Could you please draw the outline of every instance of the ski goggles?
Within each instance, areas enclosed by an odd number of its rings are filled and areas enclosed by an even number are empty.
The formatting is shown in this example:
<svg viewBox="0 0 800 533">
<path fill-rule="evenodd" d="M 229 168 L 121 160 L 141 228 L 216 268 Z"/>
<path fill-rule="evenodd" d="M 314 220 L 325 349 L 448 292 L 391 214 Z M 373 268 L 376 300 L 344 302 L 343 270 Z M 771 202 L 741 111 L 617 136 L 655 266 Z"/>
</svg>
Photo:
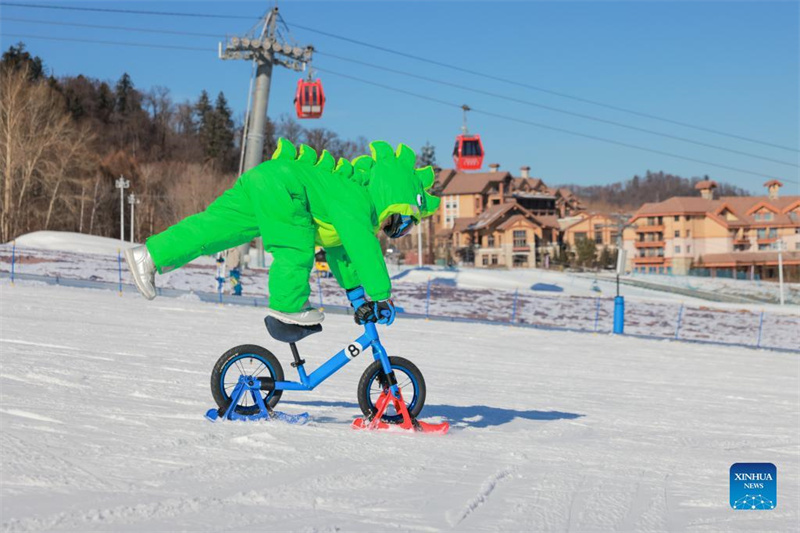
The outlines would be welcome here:
<svg viewBox="0 0 800 533">
<path fill-rule="evenodd" d="M 383 228 L 384 233 L 390 238 L 398 238 L 408 234 L 416 223 L 415 219 L 410 215 L 392 214 L 387 220 Z"/>
</svg>

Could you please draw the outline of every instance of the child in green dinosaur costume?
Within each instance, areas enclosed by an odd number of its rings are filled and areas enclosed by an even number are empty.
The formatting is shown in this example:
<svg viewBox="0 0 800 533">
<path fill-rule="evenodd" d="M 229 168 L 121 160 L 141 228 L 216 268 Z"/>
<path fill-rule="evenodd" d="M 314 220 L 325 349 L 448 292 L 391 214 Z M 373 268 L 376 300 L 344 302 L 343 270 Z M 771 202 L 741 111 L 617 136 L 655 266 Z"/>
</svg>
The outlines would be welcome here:
<svg viewBox="0 0 800 533">
<path fill-rule="evenodd" d="M 310 147 L 301 144 L 299 151 L 288 141 L 281 138 L 271 159 L 240 176 L 235 185 L 218 198 L 204 211 L 189 217 L 147 240 L 146 245 L 127 250 L 126 257 L 139 291 L 148 299 L 156 297 L 154 273 L 166 273 L 202 255 L 212 254 L 243 244 L 261 235 L 266 250 L 274 255 L 269 274 L 270 310 L 275 317 L 286 322 L 307 325 L 320 322 L 323 315 L 308 305 L 310 272 L 314 262 L 315 244 L 324 247 L 331 270 L 339 283 L 346 291 L 362 287 L 372 302 L 391 302 L 391 285 L 377 233 L 381 228 L 391 237 L 400 237 L 439 207 L 440 199 L 426 192 L 434 183 L 434 170 L 430 167 L 415 169 L 416 156 L 410 148 L 401 143 L 396 150 L 381 140 L 370 144 L 371 156 L 362 156 L 350 162 L 342 158 L 337 163 L 329 152 L 323 151 L 320 156 Z M 374 318 L 387 308 L 386 304 L 361 312 L 363 320 Z"/>
</svg>

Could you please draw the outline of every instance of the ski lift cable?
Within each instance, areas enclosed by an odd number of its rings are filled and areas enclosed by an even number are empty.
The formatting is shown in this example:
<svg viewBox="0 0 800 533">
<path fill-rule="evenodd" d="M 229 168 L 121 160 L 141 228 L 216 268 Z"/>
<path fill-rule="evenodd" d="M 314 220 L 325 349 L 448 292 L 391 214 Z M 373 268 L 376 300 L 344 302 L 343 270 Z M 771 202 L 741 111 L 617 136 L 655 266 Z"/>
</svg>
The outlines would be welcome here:
<svg viewBox="0 0 800 533">
<path fill-rule="evenodd" d="M 545 88 L 490 74 L 483 73 L 478 71 L 407 53 L 372 44 L 293 23 L 294 27 L 340 40 L 396 55 L 484 78 L 548 94 L 645 118 L 670 123 L 671 124 L 763 145 L 794 152 L 800 152 L 798 148 L 785 146 L 769 142 L 688 123 L 622 107 Z"/>
<path fill-rule="evenodd" d="M 578 132 L 545 124 L 512 117 L 472 108 L 474 112 L 485 115 L 522 123 L 528 125 L 560 132 L 639 150 L 725 169 L 745 174 L 776 179 L 799 184 L 800 182 L 787 178 L 780 178 L 764 173 L 729 166 L 653 149 L 602 137 Z M 161 49 L 209 52 L 207 48 L 127 42 L 55 37 L 47 37 L 28 34 L 6 33 L 5 36 L 29 38 L 45 40 L 61 41 Z M 462 110 L 462 105 L 410 91 L 326 69 L 320 68 L 315 64 L 315 70 L 393 91 Z"/>
<path fill-rule="evenodd" d="M 575 112 L 560 108 L 477 88 L 396 69 L 327 52 L 315 51 L 319 55 L 413 78 L 437 84 L 488 96 L 499 99 L 548 110 L 554 112 L 637 131 L 727 152 L 743 156 L 755 158 L 800 169 L 798 164 L 713 144 L 689 138 L 631 125 L 582 113 Z M 5 20 L 19 22 L 104 29 L 139 32 L 173 34 L 191 36 L 218 37 L 217 34 L 172 31 L 130 27 L 99 25 L 14 18 L 5 17 Z"/>
<path fill-rule="evenodd" d="M 800 149 L 760 140 L 711 128 L 664 117 L 562 92 L 470 69 L 355 39 L 293 22 L 294 27 L 324 36 L 391 54 L 508 84 L 612 110 L 683 127 L 793 152 L 800 153 Z M 65 10 L 160 16 L 170 16 L 227 19 L 254 20 L 254 17 L 239 15 L 223 15 L 195 13 L 158 11 L 70 6 L 64 6 L 48 4 L 31 4 L 15 2 L 4 2 L 0 5 L 24 8 Z"/>
<path fill-rule="evenodd" d="M 504 100 L 581 118 L 658 136 L 741 155 L 793 167 L 800 168 L 799 164 L 771 158 L 700 141 L 684 137 L 635 126 L 582 113 L 575 112 L 527 100 L 517 98 L 456 83 L 441 80 L 368 62 L 357 60 L 325 52 L 316 51 L 317 55 L 344 61 L 429 82 L 451 87 Z"/>
<path fill-rule="evenodd" d="M 781 178 L 768 174 L 703 160 L 632 144 L 603 137 L 579 132 L 528 120 L 474 108 L 470 105 L 470 110 L 474 113 L 531 126 L 550 130 L 616 145 L 666 156 L 674 158 L 716 167 L 745 174 L 774 179 L 779 179 L 790 182 L 800 184 L 800 182 L 786 178 Z M 462 105 L 399 88 L 327 69 L 327 68 L 314 67 L 321 72 L 386 89 L 461 110 Z"/>
</svg>

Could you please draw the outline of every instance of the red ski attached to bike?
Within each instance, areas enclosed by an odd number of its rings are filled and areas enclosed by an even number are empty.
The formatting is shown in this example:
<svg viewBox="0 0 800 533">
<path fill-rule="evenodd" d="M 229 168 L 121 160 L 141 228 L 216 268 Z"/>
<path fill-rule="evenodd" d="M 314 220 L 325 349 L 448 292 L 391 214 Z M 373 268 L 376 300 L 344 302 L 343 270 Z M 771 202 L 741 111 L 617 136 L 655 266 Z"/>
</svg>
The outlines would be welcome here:
<svg viewBox="0 0 800 533">
<path fill-rule="evenodd" d="M 379 397 L 375 405 L 376 411 L 372 417 L 368 418 L 356 418 L 351 426 L 355 429 L 374 430 L 383 430 L 400 429 L 410 431 L 417 431 L 425 433 L 435 433 L 446 434 L 449 430 L 449 424 L 447 421 L 437 424 L 433 424 L 416 420 L 408 411 L 406 404 L 402 398 L 402 392 L 397 399 L 392 395 L 391 390 L 387 388 Z M 397 413 L 402 416 L 402 421 L 397 423 L 389 423 L 382 420 L 383 415 L 391 404 Z"/>
</svg>

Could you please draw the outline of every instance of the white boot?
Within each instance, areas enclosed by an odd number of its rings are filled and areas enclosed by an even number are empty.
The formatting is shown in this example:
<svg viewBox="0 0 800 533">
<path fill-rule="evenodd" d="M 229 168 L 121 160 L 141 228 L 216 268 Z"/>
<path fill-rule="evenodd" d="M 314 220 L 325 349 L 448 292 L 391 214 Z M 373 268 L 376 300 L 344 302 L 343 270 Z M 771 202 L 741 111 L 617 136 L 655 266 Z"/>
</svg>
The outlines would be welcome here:
<svg viewBox="0 0 800 533">
<path fill-rule="evenodd" d="M 278 311 L 272 309 L 268 309 L 267 314 L 284 323 L 293 324 L 303 326 L 310 326 L 320 324 L 324 319 L 324 313 L 318 309 L 313 307 L 307 302 L 302 310 L 294 313 L 286 313 Z"/>
<path fill-rule="evenodd" d="M 125 250 L 124 255 L 135 284 L 142 296 L 149 300 L 153 299 L 157 296 L 154 277 L 155 279 L 156 268 L 152 259 L 145 245 L 141 245 Z"/>
</svg>

